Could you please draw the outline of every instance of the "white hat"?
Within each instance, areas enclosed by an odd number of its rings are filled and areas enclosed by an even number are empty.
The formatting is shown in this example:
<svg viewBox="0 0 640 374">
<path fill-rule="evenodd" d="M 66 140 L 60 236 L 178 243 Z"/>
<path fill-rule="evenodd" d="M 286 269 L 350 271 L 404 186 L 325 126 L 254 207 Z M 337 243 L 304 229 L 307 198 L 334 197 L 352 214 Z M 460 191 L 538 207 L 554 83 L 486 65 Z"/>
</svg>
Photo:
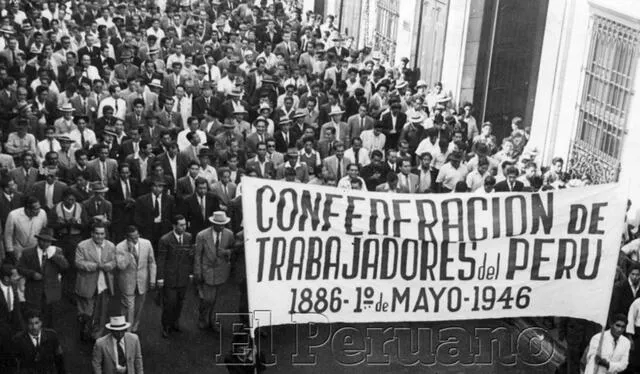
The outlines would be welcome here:
<svg viewBox="0 0 640 374">
<path fill-rule="evenodd" d="M 329 112 L 329 116 L 338 115 L 340 115 L 344 113 L 344 111 L 340 109 L 332 109 L 330 113 Z"/>
<path fill-rule="evenodd" d="M 414 113 L 409 119 L 410 122 L 413 123 L 420 123 L 424 121 L 424 116 L 419 113 Z"/>
<path fill-rule="evenodd" d="M 230 218 L 226 216 L 226 212 L 222 211 L 217 211 L 212 213 L 214 214 L 210 218 L 209 216 L 209 221 L 214 224 L 223 225 L 224 225 L 230 222 Z"/>
<path fill-rule="evenodd" d="M 416 83 L 416 88 L 421 87 L 427 87 L 427 83 L 423 80 L 418 80 L 417 85 Z"/>
<path fill-rule="evenodd" d="M 129 328 L 131 324 L 127 322 L 124 316 L 112 316 L 114 317 L 110 317 L 110 322 L 105 325 L 106 328 L 113 331 L 121 331 L 125 330 Z"/>
<path fill-rule="evenodd" d="M 401 82 L 397 82 L 395 86 L 396 89 L 400 89 L 405 87 L 409 84 L 405 81 L 399 81 Z"/>
</svg>

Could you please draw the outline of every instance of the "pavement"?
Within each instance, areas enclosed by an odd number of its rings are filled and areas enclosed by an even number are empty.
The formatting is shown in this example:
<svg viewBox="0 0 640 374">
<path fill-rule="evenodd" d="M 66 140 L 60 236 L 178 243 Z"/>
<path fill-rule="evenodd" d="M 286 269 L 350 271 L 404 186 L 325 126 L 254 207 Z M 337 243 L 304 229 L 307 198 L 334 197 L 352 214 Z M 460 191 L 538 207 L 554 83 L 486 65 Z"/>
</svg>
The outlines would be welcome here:
<svg viewBox="0 0 640 374">
<path fill-rule="evenodd" d="M 290 325 L 259 328 L 257 344 L 267 366 L 265 373 L 433 373 L 554 373 L 556 368 L 564 359 L 564 344 L 558 341 L 555 330 L 543 329 L 535 320 L 515 319 L 443 322 L 354 324 Z M 193 286 L 189 288 L 181 319 L 181 333 L 175 333 L 168 339 L 161 338 L 160 319 L 161 309 L 155 304 L 153 292 L 147 299 L 139 334 L 141 342 L 145 373 L 228 373 L 222 364 L 224 355 L 230 353 L 232 337 L 238 330 L 234 323 L 238 321 L 239 290 L 236 284 L 228 283 L 221 290 L 217 310 L 228 313 L 220 316 L 220 332 L 199 329 L 197 325 L 198 318 L 197 301 Z M 76 323 L 76 308 L 68 302 L 63 302 L 56 314 L 55 327 L 61 337 L 68 373 L 90 373 L 92 345 L 80 341 Z M 118 299 L 112 298 L 110 314 L 119 314 Z"/>
</svg>

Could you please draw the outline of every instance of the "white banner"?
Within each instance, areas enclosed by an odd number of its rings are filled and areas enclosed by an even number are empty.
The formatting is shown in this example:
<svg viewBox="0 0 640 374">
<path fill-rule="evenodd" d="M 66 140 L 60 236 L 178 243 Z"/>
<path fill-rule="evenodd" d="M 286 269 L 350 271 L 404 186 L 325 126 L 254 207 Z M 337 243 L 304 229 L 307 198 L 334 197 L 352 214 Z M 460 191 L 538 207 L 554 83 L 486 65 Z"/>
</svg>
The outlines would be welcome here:
<svg viewBox="0 0 640 374">
<path fill-rule="evenodd" d="M 582 318 L 600 323 L 606 321 L 619 250 L 627 197 L 614 184 L 536 193 L 450 194 L 399 194 L 350 191 L 329 187 L 251 178 L 243 178 L 242 187 L 249 307 L 251 311 L 269 311 L 271 320 L 260 323 L 275 325 L 306 321 L 321 322 L 381 322 L 454 320 L 532 316 L 564 316 Z"/>
</svg>

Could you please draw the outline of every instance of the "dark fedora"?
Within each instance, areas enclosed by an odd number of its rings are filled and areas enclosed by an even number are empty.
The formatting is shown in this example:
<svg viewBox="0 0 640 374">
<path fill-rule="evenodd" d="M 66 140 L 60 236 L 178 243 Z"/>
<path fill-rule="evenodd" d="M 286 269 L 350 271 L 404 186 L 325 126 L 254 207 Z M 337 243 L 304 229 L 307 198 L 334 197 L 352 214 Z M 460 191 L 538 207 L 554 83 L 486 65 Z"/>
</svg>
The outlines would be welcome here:
<svg viewBox="0 0 640 374">
<path fill-rule="evenodd" d="M 39 234 L 35 235 L 36 238 L 41 240 L 53 242 L 57 241 L 55 237 L 54 236 L 54 230 L 50 228 L 46 227 L 39 232 Z"/>
</svg>

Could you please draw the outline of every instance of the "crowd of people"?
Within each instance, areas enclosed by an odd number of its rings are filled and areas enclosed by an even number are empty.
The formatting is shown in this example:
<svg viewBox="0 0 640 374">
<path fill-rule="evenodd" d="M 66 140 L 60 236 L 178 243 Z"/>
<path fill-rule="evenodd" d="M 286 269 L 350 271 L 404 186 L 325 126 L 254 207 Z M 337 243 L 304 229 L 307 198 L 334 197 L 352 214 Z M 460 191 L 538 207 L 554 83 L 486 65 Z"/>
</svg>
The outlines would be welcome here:
<svg viewBox="0 0 640 374">
<path fill-rule="evenodd" d="M 59 303 L 70 302 L 77 306 L 78 338 L 94 346 L 92 365 L 96 373 L 142 373 L 141 347 L 137 336 L 148 292 L 157 288 L 162 312 L 157 335 L 167 339 L 182 329 L 179 322 L 187 287 L 197 287 L 200 302 L 198 327 L 215 330 L 213 315 L 222 307 L 216 304 L 220 287 L 234 276 L 240 293 L 245 296 L 241 196 L 243 176 L 390 193 L 421 193 L 535 191 L 581 186 L 591 183 L 589 177 L 568 173 L 563 159 L 555 158 L 549 167 L 541 167 L 536 149 L 527 145 L 530 130 L 521 117 L 513 118 L 510 128 L 494 132 L 492 123 L 476 121 L 472 103 L 455 103 L 440 83 L 426 84 L 408 65 L 408 58 L 391 65 L 382 52 L 354 46 L 352 39 L 339 33 L 334 17 L 302 12 L 297 1 L 238 0 L 212 1 L 184 0 L 111 2 L 106 0 L 0 1 L 0 134 L 4 147 L 0 155 L 0 223 L 4 239 L 0 253 L 0 373 L 65 373 L 63 351 L 54 329 Z M 619 313 L 633 313 L 640 326 L 640 304 L 631 304 L 625 292 Z M 630 268 L 628 285 L 636 298 L 640 269 Z M 115 297 L 121 304 L 122 316 L 108 316 L 108 305 Z M 251 354 L 231 355 L 228 362 L 251 362 Z M 609 360 L 591 357 L 596 366 L 609 367 Z M 638 253 L 638 239 L 627 245 L 628 253 Z M 246 297 L 242 296 L 240 310 L 247 310 Z"/>
</svg>

